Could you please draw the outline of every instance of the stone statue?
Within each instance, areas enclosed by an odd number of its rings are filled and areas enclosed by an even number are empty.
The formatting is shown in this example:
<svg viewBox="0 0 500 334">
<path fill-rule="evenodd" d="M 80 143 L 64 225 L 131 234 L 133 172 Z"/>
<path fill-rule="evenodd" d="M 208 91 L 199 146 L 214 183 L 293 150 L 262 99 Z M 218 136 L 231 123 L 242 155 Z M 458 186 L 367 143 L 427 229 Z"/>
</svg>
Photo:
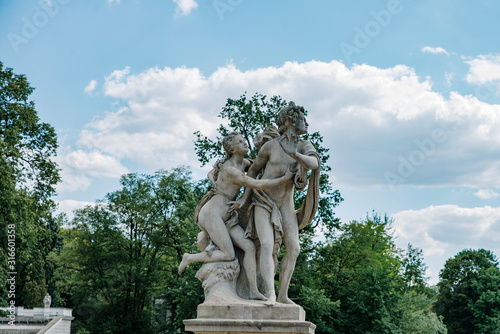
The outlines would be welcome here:
<svg viewBox="0 0 500 334">
<path fill-rule="evenodd" d="M 258 239 L 260 246 L 259 270 L 264 283 L 267 298 L 266 305 L 273 305 L 277 302 L 288 304 L 294 304 L 288 297 L 288 290 L 295 265 L 300 250 L 299 243 L 299 230 L 309 223 L 313 219 L 317 209 L 319 198 L 319 176 L 320 158 L 312 144 L 308 141 L 300 139 L 300 135 L 306 134 L 308 130 L 308 124 L 304 116 L 304 108 L 291 103 L 279 112 L 277 119 L 279 136 L 264 143 L 260 149 L 257 157 L 248 172 L 248 176 L 257 177 L 261 172 L 261 181 L 280 179 L 288 170 L 292 170 L 295 175 L 294 182 L 287 182 L 278 187 L 254 190 L 251 208 L 251 217 L 246 229 L 246 236 L 253 239 Z M 313 170 L 305 201 L 299 210 L 294 210 L 293 186 L 300 192 L 307 186 L 307 170 Z M 277 299 L 274 287 L 274 278 L 277 267 L 277 257 L 282 241 L 285 246 L 285 253 L 280 265 L 279 292 Z M 244 195 L 233 204 L 233 210 L 243 205 L 253 191 L 247 188 Z"/>
<path fill-rule="evenodd" d="M 51 296 L 47 293 L 44 298 L 43 303 L 44 301 L 44 307 L 46 308 L 50 308 L 51 303 L 52 299 L 51 301 Z"/>
<path fill-rule="evenodd" d="M 197 246 L 201 253 L 184 255 L 179 267 L 179 274 L 192 262 L 205 262 L 196 274 L 205 292 L 205 301 L 197 307 L 197 318 L 183 320 L 187 331 L 198 333 L 305 333 L 314 334 L 315 325 L 305 320 L 305 313 L 302 307 L 293 303 L 288 296 L 288 290 L 299 251 L 299 230 L 311 222 L 315 215 L 319 200 L 320 157 L 310 142 L 299 138 L 309 130 L 304 115 L 304 109 L 291 103 L 280 111 L 277 118 L 278 129 L 272 125 L 266 128 L 254 138 L 254 144 L 260 150 L 254 162 L 244 158 L 249 150 L 242 135 L 233 133 L 223 139 L 223 147 L 226 152 L 225 159 L 218 161 L 208 176 L 214 188 L 202 198 L 195 211 L 195 219 L 202 231 L 198 235 Z M 304 190 L 308 182 L 307 171 L 312 169 L 305 199 L 299 211 L 294 209 L 294 186 L 297 191 Z M 283 241 L 286 250 L 280 265 L 279 292 L 277 297 L 273 285 L 278 263 L 277 257 Z M 242 187 L 245 187 L 244 195 L 237 197 Z"/>
<path fill-rule="evenodd" d="M 194 262 L 227 262 L 235 260 L 235 245 L 244 252 L 241 265 L 245 270 L 250 299 L 266 300 L 265 296 L 257 288 L 256 248 L 253 241 L 245 237 L 245 231 L 238 223 L 238 214 L 237 210 L 240 206 L 235 201 L 242 186 L 258 190 L 287 187 L 291 189 L 293 173 L 285 168 L 279 177 L 275 172 L 276 177 L 259 180 L 246 176 L 245 171 L 251 166 L 251 161 L 244 158 L 249 149 L 242 135 L 234 132 L 223 139 L 223 147 L 226 152 L 225 159 L 218 161 L 208 176 L 214 188 L 202 198 L 195 211 L 195 219 L 202 231 L 199 236 L 198 246 L 202 252 L 195 254 L 184 254 L 182 261 L 179 266 L 179 275 L 190 264 Z M 208 277 L 209 273 L 199 273 L 199 277 Z M 204 286 L 212 286 L 204 281 Z M 210 270 L 216 272 L 215 268 Z"/>
</svg>

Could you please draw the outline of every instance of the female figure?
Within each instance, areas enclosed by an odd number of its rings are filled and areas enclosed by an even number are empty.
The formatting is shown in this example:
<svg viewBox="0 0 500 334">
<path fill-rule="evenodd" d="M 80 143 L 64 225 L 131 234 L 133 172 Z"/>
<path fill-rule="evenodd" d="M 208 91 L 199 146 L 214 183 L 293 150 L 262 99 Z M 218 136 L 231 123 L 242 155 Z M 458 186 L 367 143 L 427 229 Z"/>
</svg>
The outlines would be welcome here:
<svg viewBox="0 0 500 334">
<path fill-rule="evenodd" d="M 288 171 L 282 177 L 274 179 L 257 180 L 245 175 L 245 171 L 252 163 L 244 158 L 249 149 L 242 135 L 234 132 L 223 139 L 223 147 L 226 152 L 226 158 L 215 165 L 213 170 L 209 173 L 209 178 L 214 185 L 214 189 L 201 200 L 196 210 L 195 217 L 200 228 L 206 232 L 216 247 L 208 248 L 203 252 L 192 254 L 185 253 L 179 268 L 179 274 L 190 264 L 194 262 L 209 262 L 232 261 L 235 257 L 234 244 L 244 251 L 243 263 L 249 284 L 249 294 L 251 299 L 267 300 L 265 296 L 258 291 L 256 279 L 256 263 L 255 254 L 256 250 L 253 241 L 245 237 L 244 229 L 237 224 L 237 212 L 231 206 L 234 202 L 242 186 L 258 189 L 266 189 L 272 187 L 282 186 L 286 183 L 290 183 L 294 174 Z"/>
</svg>

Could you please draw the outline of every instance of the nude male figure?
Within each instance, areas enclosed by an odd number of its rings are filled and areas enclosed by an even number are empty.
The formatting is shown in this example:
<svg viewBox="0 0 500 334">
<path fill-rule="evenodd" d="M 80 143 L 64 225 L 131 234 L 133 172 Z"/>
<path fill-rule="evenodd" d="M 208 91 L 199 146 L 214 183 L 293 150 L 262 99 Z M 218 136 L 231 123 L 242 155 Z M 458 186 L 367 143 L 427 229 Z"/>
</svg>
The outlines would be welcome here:
<svg viewBox="0 0 500 334">
<path fill-rule="evenodd" d="M 294 185 L 291 181 L 280 186 L 254 192 L 253 217 L 253 229 L 260 242 L 260 257 L 259 261 L 260 271 L 263 278 L 267 297 L 266 305 L 273 305 L 277 302 L 289 304 L 295 304 L 288 298 L 288 289 L 300 249 L 299 242 L 299 227 L 293 199 Z M 262 180 L 280 178 L 289 170 L 295 171 L 299 170 L 294 183 L 302 182 L 305 187 L 305 170 L 319 169 L 320 163 L 319 156 L 310 142 L 299 138 L 299 136 L 308 133 L 308 124 L 304 116 L 304 109 L 291 103 L 279 112 L 277 119 L 280 136 L 267 142 L 262 146 L 254 163 L 248 171 L 248 176 L 255 177 L 262 171 Z M 285 249 L 285 253 L 280 265 L 279 290 L 278 299 L 274 290 L 275 260 L 282 239 Z"/>
</svg>

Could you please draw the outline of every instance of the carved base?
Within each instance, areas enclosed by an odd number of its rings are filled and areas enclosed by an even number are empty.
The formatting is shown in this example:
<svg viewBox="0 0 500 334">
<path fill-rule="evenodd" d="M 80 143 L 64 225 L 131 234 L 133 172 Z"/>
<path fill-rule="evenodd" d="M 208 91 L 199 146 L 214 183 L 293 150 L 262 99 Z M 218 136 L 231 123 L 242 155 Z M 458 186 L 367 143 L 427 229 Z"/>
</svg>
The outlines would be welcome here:
<svg viewBox="0 0 500 334">
<path fill-rule="evenodd" d="M 278 334 L 314 334 L 316 326 L 310 322 L 305 321 L 305 313 L 302 306 L 277 303 L 273 306 L 266 306 L 264 301 L 251 300 L 240 298 L 236 292 L 236 281 L 240 272 L 239 262 L 237 260 L 229 262 L 204 263 L 195 276 L 202 282 L 205 293 L 205 301 L 197 307 L 197 319 L 184 320 L 186 331 L 198 334 L 235 334 L 239 333 L 252 334 L 265 334 L 269 333 Z"/>
<path fill-rule="evenodd" d="M 217 319 L 193 319 L 191 320 L 185 320 L 186 331 L 193 332 L 196 334 L 237 334 L 241 333 L 250 334 L 315 334 L 315 325 L 309 322 L 301 321 L 287 321 L 283 320 L 279 321 L 273 320 L 249 320 Z"/>
<path fill-rule="evenodd" d="M 301 334 L 303 333 L 314 334 L 316 326 L 310 322 L 305 321 L 305 313 L 302 307 L 295 305 L 290 305 L 278 303 L 274 306 L 267 306 L 261 301 L 244 300 L 244 304 L 220 305 L 208 305 L 204 303 L 198 306 L 197 315 L 197 319 L 184 320 L 186 331 L 190 331 L 196 334 L 217 334 L 242 333 L 249 334 L 256 333 L 263 334 L 268 333 L 281 334 Z"/>
<path fill-rule="evenodd" d="M 202 283 L 202 287 L 204 288 L 205 296 L 205 303 L 210 304 L 231 304 L 240 302 L 244 300 L 238 296 L 236 292 L 236 280 L 240 272 L 240 267 L 237 259 L 230 262 L 220 262 L 204 263 L 195 275 Z"/>
<path fill-rule="evenodd" d="M 208 305 L 205 303 L 198 305 L 197 312 L 197 318 L 214 319 L 251 319 L 270 320 L 305 321 L 305 311 L 301 306 L 295 305 L 290 305 L 278 303 L 274 306 L 266 306 L 263 301 L 244 300 L 244 304 L 212 305 Z"/>
</svg>

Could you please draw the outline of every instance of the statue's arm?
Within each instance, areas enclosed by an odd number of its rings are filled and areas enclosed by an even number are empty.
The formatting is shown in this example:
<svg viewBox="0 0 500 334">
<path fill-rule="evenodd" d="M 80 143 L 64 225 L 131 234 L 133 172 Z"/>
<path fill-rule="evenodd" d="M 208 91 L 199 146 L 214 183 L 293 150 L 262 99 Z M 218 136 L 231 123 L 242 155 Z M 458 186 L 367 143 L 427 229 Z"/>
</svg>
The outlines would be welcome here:
<svg viewBox="0 0 500 334">
<path fill-rule="evenodd" d="M 247 174 L 250 177 L 255 178 L 259 173 L 266 165 L 268 160 L 270 147 L 269 147 L 268 143 L 267 143 L 262 146 L 262 147 L 253 163 L 250 167 Z"/>
<path fill-rule="evenodd" d="M 283 138 L 279 141 L 281 146 L 286 153 L 300 164 L 307 169 L 316 169 L 320 167 L 320 162 L 317 156 L 313 155 L 309 155 L 298 152 L 298 143 L 293 141 Z M 308 144 L 311 145 L 313 144 Z"/>
<path fill-rule="evenodd" d="M 317 157 L 315 156 L 311 156 L 303 154 L 296 152 L 295 155 L 289 155 L 293 158 L 300 164 L 305 168 L 310 170 L 319 168 L 319 161 Z"/>
<path fill-rule="evenodd" d="M 246 189 L 250 188 L 260 190 L 266 189 L 283 185 L 284 183 L 289 182 L 293 178 L 295 174 L 289 170 L 284 175 L 278 178 L 270 179 L 260 179 L 258 180 L 251 177 L 245 175 L 241 172 L 239 179 L 240 183 L 247 188 Z"/>
</svg>

